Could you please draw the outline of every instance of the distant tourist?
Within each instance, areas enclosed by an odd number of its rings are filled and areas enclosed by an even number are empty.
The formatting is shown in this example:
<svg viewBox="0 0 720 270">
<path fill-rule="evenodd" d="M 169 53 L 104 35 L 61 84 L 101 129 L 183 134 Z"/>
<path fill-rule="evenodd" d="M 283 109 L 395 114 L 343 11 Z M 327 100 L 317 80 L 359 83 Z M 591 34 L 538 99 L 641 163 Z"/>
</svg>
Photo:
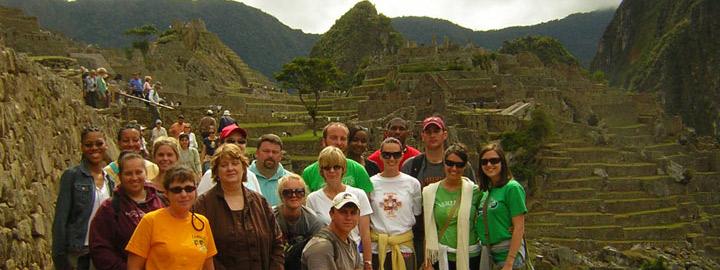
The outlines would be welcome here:
<svg viewBox="0 0 720 270">
<path fill-rule="evenodd" d="M 184 116 L 182 114 L 178 115 L 177 120 L 176 122 L 172 124 L 168 130 L 170 136 L 175 138 L 178 139 L 180 134 L 182 133 L 185 127 L 185 120 Z"/>
<path fill-rule="evenodd" d="M 168 170 L 174 166 L 175 166 L 179 159 L 179 143 L 175 138 L 169 137 L 159 137 L 153 144 L 153 161 L 157 164 L 159 171 L 156 177 L 150 179 L 155 186 L 161 199 L 167 204 L 166 190 L 165 189 L 162 182 Z"/>
<path fill-rule="evenodd" d="M 477 234 L 483 244 L 483 254 L 480 266 L 489 265 L 489 260 L 493 260 L 496 265 L 502 265 L 506 269 L 520 269 L 526 262 L 527 249 L 524 237 L 525 217 L 527 210 L 525 199 L 526 194 L 521 184 L 514 179 L 504 154 L 498 145 L 491 144 L 483 147 L 479 154 L 480 158 L 479 163 L 481 170 L 479 177 L 482 196 L 476 207 L 479 212 L 474 226 Z"/>
<path fill-rule="evenodd" d="M 128 151 L 142 155 L 141 136 L 140 126 L 134 124 L 129 124 L 119 129 L 117 136 L 118 144 L 121 151 Z M 104 172 L 108 175 L 108 177 L 119 184 L 120 179 L 119 175 L 120 171 L 119 164 L 115 161 L 113 161 L 104 168 Z M 159 172 L 158 166 L 153 162 L 146 160 L 145 163 L 145 172 L 149 180 L 155 178 Z"/>
<path fill-rule="evenodd" d="M 133 76 L 129 81 L 129 85 L 128 83 L 129 89 L 133 90 L 132 91 L 132 95 L 137 97 L 140 98 L 144 98 L 143 93 L 143 84 L 144 84 L 142 80 L 139 76 L 140 74 L 139 72 L 135 72 L 134 74 L 133 72 Z"/>
<path fill-rule="evenodd" d="M 188 134 L 182 133 L 179 137 L 180 148 L 179 151 L 179 164 L 183 165 L 193 170 L 198 176 L 202 175 L 202 169 L 199 154 L 196 148 L 190 147 L 190 143 Z"/>
<path fill-rule="evenodd" d="M 220 132 L 226 127 L 233 124 L 237 124 L 236 123 L 235 119 L 232 118 L 229 110 L 225 110 L 220 118 L 219 123 L 218 130 L 216 131 Z"/>
<path fill-rule="evenodd" d="M 86 104 L 95 108 L 97 107 L 97 91 L 96 78 L 97 74 L 95 70 L 92 70 L 84 79 L 84 87 L 85 85 L 84 92 L 85 96 Z"/>
<path fill-rule="evenodd" d="M 210 126 L 209 132 L 207 136 L 203 138 L 203 147 L 201 151 L 201 158 L 203 165 L 203 173 L 206 173 L 209 169 L 210 158 L 214 155 L 215 150 L 220 144 L 220 140 L 217 136 L 213 126 Z"/>
<path fill-rule="evenodd" d="M 380 172 L 378 165 L 373 161 L 366 159 L 364 155 L 368 148 L 369 136 L 366 128 L 359 126 L 354 126 L 349 129 L 348 144 L 346 151 L 347 157 L 363 165 L 369 176 L 372 176 Z"/>
<path fill-rule="evenodd" d="M 145 214 L 164 207 L 163 203 L 157 195 L 155 189 L 152 184 L 146 182 L 147 178 L 144 158 L 136 153 L 125 151 L 120 156 L 117 163 L 120 169 L 119 178 L 123 183 L 114 192 L 112 198 L 102 202 L 91 224 L 89 238 L 90 252 L 95 269 L 104 270 L 127 269 L 127 255 L 125 248 L 137 225 Z"/>
<path fill-rule="evenodd" d="M 60 179 L 59 189 L 55 207 L 55 214 L 52 229 L 52 258 L 56 269 L 91 269 L 91 259 L 89 253 L 89 239 L 88 235 L 90 223 L 102 201 L 111 197 L 112 191 L 115 185 L 114 181 L 103 172 L 103 168 L 106 164 L 105 158 L 108 145 L 105 140 L 105 134 L 96 127 L 87 127 L 81 133 L 81 142 L 80 149 L 82 153 L 82 158 L 79 165 L 65 170 Z"/>
<path fill-rule="evenodd" d="M 168 134 L 166 130 L 162 125 L 162 120 L 158 119 L 156 119 L 155 122 L 155 126 L 152 130 L 151 135 L 151 143 L 155 143 L 153 142 L 158 138 L 162 136 L 168 136 Z"/>
<path fill-rule="evenodd" d="M 397 139 L 402 143 L 402 147 L 403 155 L 400 161 L 400 168 L 402 168 L 406 160 L 412 157 L 419 155 L 420 151 L 413 147 L 406 144 L 406 139 L 411 133 L 410 128 L 408 125 L 407 121 L 399 117 L 395 117 L 386 123 L 384 134 L 384 138 L 393 137 Z M 380 172 L 384 169 L 384 165 L 380 156 L 380 150 L 377 150 L 371 154 L 368 159 L 375 162 L 379 167 Z"/>
<path fill-rule="evenodd" d="M 256 176 L 263 194 L 271 206 L 276 206 L 281 202 L 277 192 L 278 182 L 280 178 L 291 172 L 285 170 L 281 163 L 282 158 L 283 144 L 282 140 L 276 134 L 264 134 L 259 139 L 255 156 L 256 158 L 249 167 L 249 171 Z"/>
<path fill-rule="evenodd" d="M 222 130 L 220 137 L 220 144 L 234 144 L 240 148 L 244 155 L 247 143 L 247 131 L 234 124 L 226 127 Z M 208 191 L 216 185 L 218 175 L 213 174 L 212 170 L 208 170 L 202 177 L 198 186 L 198 194 L 201 195 Z M 255 174 L 248 170 L 246 173 L 247 180 L 243 183 L 249 189 L 262 194 L 262 190 Z"/>
<path fill-rule="evenodd" d="M 96 84 L 97 88 L 98 106 L 102 108 L 108 107 L 109 103 L 109 95 L 108 86 L 106 80 L 105 80 L 108 76 L 106 69 L 101 67 L 97 71 Z"/>
<path fill-rule="evenodd" d="M 217 121 L 214 117 L 214 112 L 211 110 L 207 110 L 206 115 L 202 118 L 201 118 L 199 126 L 199 131 L 202 137 L 202 138 L 206 138 L 209 134 L 211 131 L 210 129 L 212 125 L 212 127 L 214 132 L 214 127 L 217 127 Z"/>
<path fill-rule="evenodd" d="M 150 93 L 153 89 L 152 81 L 152 77 L 150 76 L 146 76 L 144 77 L 143 90 L 143 95 L 146 99 L 151 100 Z"/>
<path fill-rule="evenodd" d="M 197 140 L 195 133 L 192 132 L 192 126 L 189 122 L 185 122 L 184 125 L 184 127 L 182 133 L 187 134 L 189 137 L 189 146 L 196 149 L 200 149 L 199 148 Z"/>
<path fill-rule="evenodd" d="M 156 120 L 160 119 L 160 112 L 158 106 L 155 104 L 159 104 L 161 100 L 158 93 L 152 86 L 150 83 L 153 79 L 149 76 L 145 76 L 144 93 L 146 93 L 146 99 L 151 102 L 146 104 L 151 115 L 152 121 L 156 121 Z"/>
</svg>

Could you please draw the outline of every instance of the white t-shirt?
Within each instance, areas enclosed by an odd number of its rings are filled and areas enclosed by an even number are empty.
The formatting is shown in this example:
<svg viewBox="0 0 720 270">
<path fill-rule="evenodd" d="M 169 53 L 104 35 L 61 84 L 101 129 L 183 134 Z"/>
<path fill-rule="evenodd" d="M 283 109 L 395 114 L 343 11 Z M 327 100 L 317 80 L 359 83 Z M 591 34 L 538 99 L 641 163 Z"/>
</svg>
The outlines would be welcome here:
<svg viewBox="0 0 720 270">
<path fill-rule="evenodd" d="M 88 225 L 84 243 L 86 246 L 89 245 L 89 239 L 90 225 L 97 211 L 104 200 L 110 198 L 111 192 L 108 186 L 107 173 L 103 170 L 102 172 L 104 181 L 102 187 L 97 187 L 96 185 L 92 185 L 95 187 L 93 207 L 90 217 L 88 221 Z"/>
<path fill-rule="evenodd" d="M 197 188 L 197 197 L 205 193 L 211 189 L 217 184 L 212 181 L 212 171 L 208 170 L 201 178 Z M 259 183 L 257 179 L 255 174 L 251 172 L 248 167 L 246 171 L 247 181 L 243 183 L 245 187 L 262 195 Z"/>
<path fill-rule="evenodd" d="M 323 188 L 309 194 L 307 198 L 306 206 L 311 209 L 316 213 L 318 219 L 325 225 L 329 225 L 331 220 L 329 213 L 330 209 L 332 206 L 332 198 L 328 198 L 323 191 Z M 357 197 L 359 204 L 360 216 L 371 215 L 373 211 L 368 200 L 366 193 L 361 189 L 345 185 L 345 191 L 350 193 Z M 361 241 L 358 227 L 356 226 L 351 233 L 351 237 L 355 242 L 360 243 Z"/>
<path fill-rule="evenodd" d="M 370 199 L 373 210 L 371 217 L 371 229 L 379 233 L 385 233 L 389 235 L 398 235 L 409 231 L 416 223 L 416 216 L 422 214 L 422 196 L 420 182 L 415 178 L 401 172 L 398 176 L 387 178 L 377 174 L 370 178 L 373 185 L 374 189 L 370 194 Z M 412 253 L 412 248 L 401 246 L 401 252 Z M 373 241 L 372 245 L 373 253 L 378 253 L 377 247 L 377 243 Z M 387 252 L 390 252 L 390 246 L 387 246 Z"/>
</svg>

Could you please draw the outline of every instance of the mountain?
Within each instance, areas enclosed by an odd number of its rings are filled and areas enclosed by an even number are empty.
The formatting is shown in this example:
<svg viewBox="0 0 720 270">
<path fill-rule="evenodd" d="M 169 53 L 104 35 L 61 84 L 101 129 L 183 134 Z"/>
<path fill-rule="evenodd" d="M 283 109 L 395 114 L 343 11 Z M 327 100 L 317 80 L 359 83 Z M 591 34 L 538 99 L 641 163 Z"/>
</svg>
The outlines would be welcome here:
<svg viewBox="0 0 720 270">
<path fill-rule="evenodd" d="M 388 17 L 378 13 L 373 4 L 368 1 L 363 1 L 358 3 L 341 17 L 320 39 L 311 50 L 310 56 L 327 58 L 333 60 L 338 67 L 344 72 L 349 75 L 353 75 L 363 60 L 370 56 L 393 51 L 399 48 L 402 42 L 402 38 L 400 34 L 394 30 Z"/>
<path fill-rule="evenodd" d="M 166 29 L 176 20 L 189 21 L 200 17 L 205 23 L 209 31 L 217 34 L 223 42 L 231 48 L 253 68 L 269 76 L 276 71 L 286 62 L 299 55 L 306 55 L 318 39 L 320 35 L 308 34 L 288 27 L 275 18 L 257 9 L 236 1 L 214 0 L 195 1 L 191 0 L 79 0 L 70 2 L 62 0 L 0 0 L 0 5 L 20 8 L 28 15 L 38 17 L 41 25 L 45 28 L 62 33 L 74 39 L 107 47 L 129 47 L 132 39 L 122 34 L 125 30 L 146 24 L 155 24 L 161 31 Z"/>
<path fill-rule="evenodd" d="M 685 124 L 695 128 L 700 135 L 720 134 L 720 77 L 718 73 L 720 66 L 720 23 L 720 1 L 714 0 L 637 0 L 623 2 L 603 35 L 591 68 L 604 72 L 612 85 L 621 86 L 632 90 L 658 92 L 666 107 L 666 111 L 672 115 L 681 115 Z"/>
<path fill-rule="evenodd" d="M 472 42 L 479 46 L 494 50 L 498 49 L 502 46 L 503 42 L 530 35 L 537 35 L 553 37 L 560 41 L 571 53 L 579 59 L 582 65 L 587 67 L 595 54 L 598 42 L 604 31 L 614 14 L 614 10 L 599 10 L 594 12 L 573 14 L 561 19 L 530 26 L 520 26 L 488 31 L 474 31 L 446 20 L 424 17 L 401 17 L 392 19 L 392 25 L 397 30 L 407 39 L 426 44 L 431 44 L 433 35 L 440 41 L 446 36 L 455 43 L 462 44 Z"/>
</svg>

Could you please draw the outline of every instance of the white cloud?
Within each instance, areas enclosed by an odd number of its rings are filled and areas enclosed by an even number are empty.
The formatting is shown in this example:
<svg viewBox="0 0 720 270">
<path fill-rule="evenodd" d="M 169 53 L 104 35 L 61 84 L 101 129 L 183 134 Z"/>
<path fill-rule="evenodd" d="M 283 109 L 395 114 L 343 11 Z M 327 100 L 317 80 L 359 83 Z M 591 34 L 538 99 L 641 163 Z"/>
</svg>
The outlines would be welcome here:
<svg viewBox="0 0 720 270">
<path fill-rule="evenodd" d="M 464 0 L 371 0 L 375 5 L 378 11 L 390 17 L 411 16 L 424 16 L 445 19 L 474 30 L 489 30 L 521 25 L 530 25 L 561 18 L 576 12 L 587 12 L 604 8 L 617 7 L 622 0 Z M 334 23 L 338 19 L 354 5 L 359 0 L 236 0 L 257 8 L 274 16 L 288 26 L 310 33 L 322 33 L 328 30 Z"/>
</svg>

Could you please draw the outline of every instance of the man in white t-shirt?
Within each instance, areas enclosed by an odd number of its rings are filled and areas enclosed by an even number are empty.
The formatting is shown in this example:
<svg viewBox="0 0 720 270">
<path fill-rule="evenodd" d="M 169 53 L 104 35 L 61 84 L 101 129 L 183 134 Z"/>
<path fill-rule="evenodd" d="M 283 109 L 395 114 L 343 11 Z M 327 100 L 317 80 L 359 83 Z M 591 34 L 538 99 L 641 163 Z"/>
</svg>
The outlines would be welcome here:
<svg viewBox="0 0 720 270">
<path fill-rule="evenodd" d="M 247 143 L 247 132 L 245 129 L 238 127 L 235 123 L 222 129 L 220 136 L 221 144 L 228 143 L 233 143 L 240 147 L 244 153 Z M 207 170 L 198 184 L 197 191 L 198 196 L 204 194 L 217 184 L 212 180 L 212 170 Z M 247 188 L 256 192 L 262 194 L 259 183 L 255 174 L 250 171 L 249 168 L 246 170 L 247 180 L 244 184 Z"/>
<path fill-rule="evenodd" d="M 380 144 L 380 158 L 385 165 L 382 172 L 371 177 L 374 189 L 370 194 L 370 200 L 373 211 L 371 218 L 373 265 L 377 266 L 384 265 L 384 269 L 415 269 L 415 254 L 413 244 L 413 227 L 416 223 L 416 217 L 422 213 L 422 198 L 420 182 L 413 177 L 400 172 L 400 164 L 403 156 L 402 145 L 398 139 L 389 137 Z M 394 256 L 387 256 L 392 252 L 401 252 L 397 258 L 403 259 L 396 261 L 391 260 Z"/>
</svg>

